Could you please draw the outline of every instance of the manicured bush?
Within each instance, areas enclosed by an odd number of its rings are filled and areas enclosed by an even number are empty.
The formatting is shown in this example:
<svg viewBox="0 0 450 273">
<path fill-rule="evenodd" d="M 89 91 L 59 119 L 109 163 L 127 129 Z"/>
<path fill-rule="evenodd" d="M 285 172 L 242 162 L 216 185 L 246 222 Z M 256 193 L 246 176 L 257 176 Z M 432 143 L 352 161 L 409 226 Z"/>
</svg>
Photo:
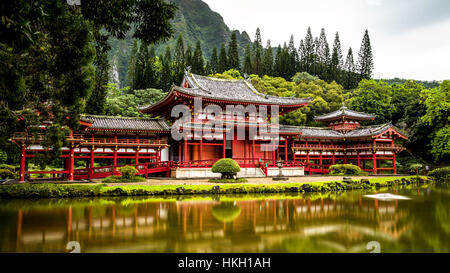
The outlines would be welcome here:
<svg viewBox="0 0 450 273">
<path fill-rule="evenodd" d="M 367 173 L 362 171 L 361 168 L 352 164 L 337 164 L 329 167 L 330 173 L 332 175 L 366 175 Z"/>
<path fill-rule="evenodd" d="M 8 169 L 0 169 L 0 179 L 13 179 L 15 177 L 15 173 L 12 171 Z"/>
<path fill-rule="evenodd" d="M 221 173 L 221 178 L 224 179 L 234 179 L 237 173 L 240 171 L 240 167 L 237 163 L 237 162 L 232 159 L 228 158 L 223 158 L 214 163 L 212 167 L 212 172 L 215 173 Z"/>
<path fill-rule="evenodd" d="M 127 179 L 132 179 L 138 172 L 138 170 L 133 166 L 126 166 L 118 168 L 118 170 L 121 174 L 121 177 L 126 180 Z"/>
<path fill-rule="evenodd" d="M 438 181 L 450 181 L 450 167 L 444 167 L 442 168 L 438 168 L 433 170 L 428 173 L 429 176 L 434 178 Z"/>
</svg>

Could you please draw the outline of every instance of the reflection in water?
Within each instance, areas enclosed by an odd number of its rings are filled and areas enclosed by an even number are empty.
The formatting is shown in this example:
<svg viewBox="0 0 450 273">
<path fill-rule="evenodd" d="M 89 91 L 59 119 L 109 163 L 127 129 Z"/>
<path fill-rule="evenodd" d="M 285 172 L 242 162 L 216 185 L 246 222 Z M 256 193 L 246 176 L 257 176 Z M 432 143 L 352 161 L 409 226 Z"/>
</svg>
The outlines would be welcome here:
<svg viewBox="0 0 450 273">
<path fill-rule="evenodd" d="M 442 187 L 401 189 L 392 193 L 408 196 L 412 200 L 396 200 L 384 201 L 362 197 L 366 193 L 352 192 L 337 195 L 333 193 L 309 195 L 255 195 L 223 196 L 216 198 L 191 196 L 187 199 L 133 198 L 23 200 L 4 200 L 0 202 L 0 252 L 66 252 L 66 244 L 70 241 L 79 241 L 82 252 L 368 252 L 366 246 L 369 241 L 379 241 L 382 252 L 449 252 L 450 232 L 450 191 L 448 186 Z"/>
</svg>

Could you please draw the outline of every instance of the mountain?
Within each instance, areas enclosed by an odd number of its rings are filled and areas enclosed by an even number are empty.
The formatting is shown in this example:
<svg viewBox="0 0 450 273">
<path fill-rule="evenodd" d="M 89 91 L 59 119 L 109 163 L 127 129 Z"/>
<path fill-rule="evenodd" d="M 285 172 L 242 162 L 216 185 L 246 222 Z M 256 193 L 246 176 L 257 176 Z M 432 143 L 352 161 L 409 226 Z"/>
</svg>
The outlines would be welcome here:
<svg viewBox="0 0 450 273">
<path fill-rule="evenodd" d="M 166 42 L 155 45 L 157 55 L 163 54 L 168 44 L 173 52 L 179 34 L 182 33 L 186 49 L 189 44 L 193 52 L 197 40 L 200 40 L 204 58 L 208 60 L 212 52 L 213 47 L 216 46 L 219 54 L 221 43 L 228 44 L 232 31 L 236 32 L 238 44 L 238 48 L 240 56 L 244 56 L 244 49 L 247 43 L 252 42 L 245 30 L 242 33 L 237 30 L 230 30 L 219 13 L 212 11 L 207 4 L 200 0 L 169 0 L 177 5 L 178 9 L 175 17 L 172 21 L 174 32 L 173 37 Z M 130 32 L 124 40 L 113 39 L 110 41 L 111 49 L 109 53 L 109 58 L 111 66 L 111 77 L 113 82 L 120 82 L 122 88 L 126 82 L 126 77 L 133 40 Z"/>
</svg>

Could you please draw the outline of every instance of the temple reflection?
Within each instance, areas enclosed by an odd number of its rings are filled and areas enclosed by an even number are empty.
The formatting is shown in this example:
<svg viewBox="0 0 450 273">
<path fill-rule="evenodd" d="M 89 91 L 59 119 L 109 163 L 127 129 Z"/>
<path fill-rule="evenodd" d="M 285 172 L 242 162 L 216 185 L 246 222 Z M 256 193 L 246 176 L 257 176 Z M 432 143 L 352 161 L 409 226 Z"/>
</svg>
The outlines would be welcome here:
<svg viewBox="0 0 450 273">
<path fill-rule="evenodd" d="M 411 227 L 406 219 L 408 213 L 401 208 L 402 201 L 393 201 L 387 202 L 363 198 L 359 195 L 342 197 L 334 196 L 323 197 L 313 196 L 288 196 L 280 199 L 262 198 L 255 200 L 247 200 L 237 197 L 237 201 L 217 200 L 208 199 L 204 200 L 163 201 L 150 198 L 134 198 L 103 200 L 86 204 L 82 202 L 56 209 L 23 210 L 19 208 L 16 214 L 16 240 L 14 244 L 8 244 L 9 251 L 24 252 L 66 252 L 65 245 L 70 241 L 79 241 L 83 252 L 215 252 L 222 251 L 233 252 L 288 251 L 284 245 L 290 240 L 302 240 L 315 238 L 316 243 L 322 244 L 332 251 L 365 251 L 364 244 L 372 240 L 388 241 L 395 242 Z"/>
</svg>

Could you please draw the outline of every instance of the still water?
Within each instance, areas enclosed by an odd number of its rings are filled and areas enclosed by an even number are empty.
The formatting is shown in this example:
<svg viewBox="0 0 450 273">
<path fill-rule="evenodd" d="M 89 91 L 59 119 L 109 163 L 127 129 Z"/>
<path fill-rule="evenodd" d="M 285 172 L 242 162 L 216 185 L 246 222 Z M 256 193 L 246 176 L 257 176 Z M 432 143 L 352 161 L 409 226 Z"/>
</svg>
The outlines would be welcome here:
<svg viewBox="0 0 450 273">
<path fill-rule="evenodd" d="M 56 199 L 34 200 L 0 200 L 0 252 L 70 252 L 66 248 L 69 241 L 78 241 L 81 252 L 364 252 L 376 251 L 385 252 L 450 252 L 450 187 L 446 184 L 435 186 L 409 187 L 385 192 L 407 196 L 411 200 L 398 200 L 384 201 L 363 197 L 368 192 L 354 192 L 317 194 L 239 195 L 170 197 L 166 199 L 160 197 Z"/>
</svg>

